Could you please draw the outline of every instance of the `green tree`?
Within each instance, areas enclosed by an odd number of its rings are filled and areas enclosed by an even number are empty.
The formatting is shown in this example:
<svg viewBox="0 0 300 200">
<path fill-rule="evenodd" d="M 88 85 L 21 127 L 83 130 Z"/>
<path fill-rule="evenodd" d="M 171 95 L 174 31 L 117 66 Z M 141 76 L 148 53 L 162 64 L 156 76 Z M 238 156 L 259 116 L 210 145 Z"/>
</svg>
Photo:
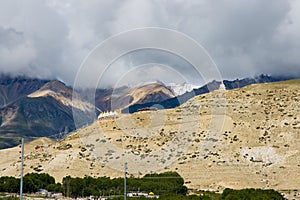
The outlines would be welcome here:
<svg viewBox="0 0 300 200">
<path fill-rule="evenodd" d="M 47 185 L 45 189 L 51 192 L 57 192 L 62 193 L 63 191 L 62 185 L 59 183 L 54 183 L 56 184 L 51 184 Z"/>
<path fill-rule="evenodd" d="M 274 190 L 270 190 L 254 189 L 253 188 L 249 189 L 235 190 L 226 188 L 223 192 L 221 196 L 221 199 L 224 200 L 230 200 L 235 199 L 240 200 L 284 200 L 284 197 L 278 192 Z"/>
<path fill-rule="evenodd" d="M 47 185 L 54 184 L 55 184 L 55 180 L 54 177 L 53 177 L 48 174 L 44 173 L 29 173 L 24 176 L 24 178 L 28 178 L 27 177 L 33 180 L 34 183 L 38 189 L 45 189 Z"/>
<path fill-rule="evenodd" d="M 23 192 L 26 193 L 32 193 L 37 192 L 39 188 L 38 187 L 34 182 L 33 178 L 30 176 L 24 176 L 23 181 Z"/>
<path fill-rule="evenodd" d="M 20 184 L 20 180 L 14 177 L 13 177 L 3 176 L 5 177 L 0 177 L 0 192 L 4 192 L 15 193 L 19 192 Z"/>
</svg>

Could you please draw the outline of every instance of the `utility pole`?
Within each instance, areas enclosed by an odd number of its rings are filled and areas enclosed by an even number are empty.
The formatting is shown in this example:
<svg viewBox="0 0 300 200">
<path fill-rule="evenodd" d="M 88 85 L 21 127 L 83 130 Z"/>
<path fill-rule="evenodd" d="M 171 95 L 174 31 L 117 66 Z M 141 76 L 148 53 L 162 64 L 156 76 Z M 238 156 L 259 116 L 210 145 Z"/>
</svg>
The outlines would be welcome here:
<svg viewBox="0 0 300 200">
<path fill-rule="evenodd" d="M 22 145 L 21 143 L 21 166 L 20 181 L 20 200 L 22 200 L 23 190 L 23 179 L 24 163 L 24 138 L 22 138 L 21 141 Z"/>
<path fill-rule="evenodd" d="M 126 174 L 127 166 L 127 162 L 125 162 L 124 165 L 124 200 L 126 200 L 126 194 L 127 196 L 126 191 Z"/>
</svg>

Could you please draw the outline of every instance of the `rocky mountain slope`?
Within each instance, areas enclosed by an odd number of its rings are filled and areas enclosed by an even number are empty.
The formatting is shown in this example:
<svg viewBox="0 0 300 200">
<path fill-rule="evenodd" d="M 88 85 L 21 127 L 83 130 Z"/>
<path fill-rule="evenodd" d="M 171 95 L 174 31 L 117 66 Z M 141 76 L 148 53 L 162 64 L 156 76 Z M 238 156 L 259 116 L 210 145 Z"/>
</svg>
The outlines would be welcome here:
<svg viewBox="0 0 300 200">
<path fill-rule="evenodd" d="M 28 140 L 38 137 L 46 136 L 56 138 L 62 137 L 64 134 L 68 133 L 76 128 L 73 119 L 73 109 L 75 109 L 88 119 L 84 119 L 90 123 L 94 120 L 89 117 L 88 113 L 93 111 L 93 106 L 90 104 L 82 100 L 72 101 L 73 90 L 61 82 L 55 80 L 47 83 L 38 90 L 24 97 L 22 97 L 1 109 L 0 126 L 0 133 L 1 135 L 0 148 L 4 148 L 16 145 L 20 137 L 24 137 Z"/>
<path fill-rule="evenodd" d="M 192 89 L 192 91 L 190 91 L 172 98 L 167 99 L 162 101 L 150 101 L 146 103 L 140 103 L 132 104 L 128 107 L 122 110 L 122 112 L 129 113 L 127 112 L 132 113 L 137 111 L 140 109 L 150 107 L 154 107 L 158 109 L 169 108 L 173 108 L 178 106 L 184 103 L 190 99 L 198 95 L 203 94 L 214 91 L 214 90 L 218 89 L 221 83 L 220 81 L 216 81 L 214 80 L 201 87 Z M 240 88 L 249 85 L 257 83 L 261 83 L 272 82 L 287 80 L 292 79 L 291 77 L 274 77 L 266 75 L 262 75 L 252 78 L 237 79 L 232 81 L 228 80 L 223 80 L 224 86 L 225 84 L 226 89 L 231 89 Z"/>
<path fill-rule="evenodd" d="M 5 75 L 0 75 L 0 106 L 1 108 L 21 98 L 26 96 L 31 93 L 39 89 L 45 84 L 50 81 L 25 77 L 13 77 L 15 78 Z"/>
<path fill-rule="evenodd" d="M 40 139 L 26 145 L 25 152 L 25 172 L 45 172 L 54 176 L 60 181 L 65 175 L 80 176 L 122 176 L 123 163 L 127 161 L 129 176 L 140 176 L 148 172 L 176 171 L 183 176 L 188 187 L 199 189 L 210 189 L 219 190 L 225 187 L 238 188 L 252 187 L 257 188 L 273 188 L 279 190 L 298 189 L 300 180 L 300 109 L 299 105 L 300 97 L 300 79 L 281 82 L 256 84 L 237 89 L 222 91 L 218 90 L 192 98 L 182 105 L 173 109 L 137 112 L 133 114 L 121 114 L 118 119 L 100 121 L 76 131 L 66 138 L 58 142 Z M 0 151 L 0 176 L 7 175 L 19 176 L 20 162 L 18 158 L 20 148 L 16 147 Z"/>
<path fill-rule="evenodd" d="M 142 104 L 152 102 L 158 102 L 163 101 L 167 99 L 174 98 L 175 96 L 174 92 L 162 83 L 157 81 L 156 83 L 152 83 L 137 87 L 132 88 L 126 87 L 122 87 L 114 89 L 97 89 L 95 96 L 95 102 L 97 107 L 104 111 L 109 110 L 122 109 L 129 106 L 133 104 Z"/>
<path fill-rule="evenodd" d="M 73 89 L 67 86 L 61 82 L 56 80 L 50 81 L 20 77 L 12 78 L 7 76 L 3 76 L 0 80 L 0 101 L 1 105 L 0 126 L 0 149 L 10 147 L 16 145 L 20 137 L 25 137 L 28 141 L 38 137 L 45 137 L 60 138 L 76 128 L 73 117 L 74 112 L 81 117 L 82 124 L 76 124 L 78 127 L 92 123 L 95 119 L 91 116 L 96 113 L 91 103 L 96 103 L 96 107 L 101 108 L 101 110 L 109 110 L 122 108 L 135 103 L 145 103 L 155 101 L 162 101 L 174 97 L 174 93 L 168 88 L 161 83 L 154 83 L 134 88 L 121 87 L 114 90 L 110 89 L 104 90 L 99 89 L 96 91 L 95 100 L 90 103 L 80 96 L 80 94 L 76 93 L 77 98 L 72 98 L 73 93 Z"/>
</svg>

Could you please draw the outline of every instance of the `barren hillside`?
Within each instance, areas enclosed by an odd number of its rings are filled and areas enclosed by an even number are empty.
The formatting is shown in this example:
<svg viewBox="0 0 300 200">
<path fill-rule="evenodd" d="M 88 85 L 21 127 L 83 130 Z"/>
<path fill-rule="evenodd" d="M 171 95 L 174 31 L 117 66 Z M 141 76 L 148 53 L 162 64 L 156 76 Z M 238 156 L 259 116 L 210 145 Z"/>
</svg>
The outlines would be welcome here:
<svg viewBox="0 0 300 200">
<path fill-rule="evenodd" d="M 253 187 L 281 189 L 299 189 L 300 175 L 300 79 L 284 82 L 257 84 L 230 91 L 215 91 L 211 93 L 198 96 L 188 101 L 180 107 L 174 109 L 138 112 L 133 114 L 121 114 L 119 119 L 96 122 L 89 126 L 76 131 L 64 140 L 57 142 L 43 139 L 27 144 L 25 150 L 25 172 L 39 171 L 48 173 L 60 180 L 66 175 L 79 176 L 122 176 L 123 163 L 128 161 L 128 174 L 136 176 L 155 171 L 177 171 L 183 176 L 188 187 L 200 189 L 221 189 L 225 187 L 238 188 Z M 19 147 L 1 150 L 0 176 L 7 175 L 18 176 L 20 167 L 19 154 Z"/>
</svg>

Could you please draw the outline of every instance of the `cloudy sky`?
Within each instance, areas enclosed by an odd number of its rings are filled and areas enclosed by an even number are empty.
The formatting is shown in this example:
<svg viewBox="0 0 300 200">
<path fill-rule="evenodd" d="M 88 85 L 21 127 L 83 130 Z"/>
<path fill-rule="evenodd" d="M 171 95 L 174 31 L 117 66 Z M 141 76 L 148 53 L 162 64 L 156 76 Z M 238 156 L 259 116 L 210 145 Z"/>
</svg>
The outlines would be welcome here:
<svg viewBox="0 0 300 200">
<path fill-rule="evenodd" d="M 296 0 L 221 0 L 217 1 L 205 0 L 90 0 L 2 0 L 0 4 L 0 72 L 16 75 L 27 75 L 42 78 L 58 78 L 72 85 L 79 70 L 80 66 L 95 47 L 111 36 L 133 29 L 147 27 L 158 27 L 175 30 L 183 33 L 197 41 L 207 52 L 215 63 L 223 78 L 229 79 L 253 76 L 263 73 L 274 75 L 300 75 L 300 1 Z M 146 50 L 139 52 L 134 52 L 114 62 L 114 70 L 107 70 L 104 78 L 107 85 L 114 84 L 122 79 L 135 82 L 157 80 L 169 82 L 182 81 L 177 75 L 183 73 L 192 82 L 197 84 L 197 80 L 192 78 L 193 72 L 192 67 L 181 58 L 166 52 Z M 84 74 L 88 81 L 90 74 Z M 135 70 L 133 66 L 142 66 Z M 90 73 L 94 75 L 91 68 Z"/>
</svg>

